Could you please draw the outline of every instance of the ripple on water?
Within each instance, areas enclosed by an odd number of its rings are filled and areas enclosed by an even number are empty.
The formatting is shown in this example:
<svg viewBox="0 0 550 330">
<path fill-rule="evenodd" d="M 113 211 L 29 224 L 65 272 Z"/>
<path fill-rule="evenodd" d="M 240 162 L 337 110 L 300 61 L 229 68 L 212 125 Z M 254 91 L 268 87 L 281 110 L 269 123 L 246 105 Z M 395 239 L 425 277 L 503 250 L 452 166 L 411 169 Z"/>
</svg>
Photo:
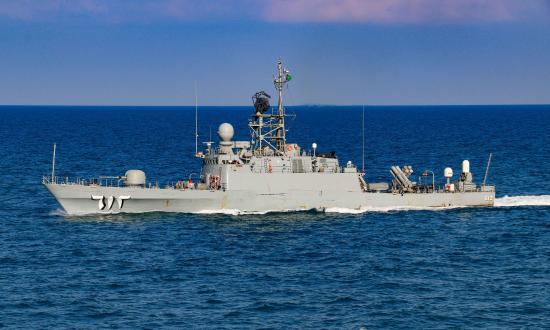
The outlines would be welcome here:
<svg viewBox="0 0 550 330">
<path fill-rule="evenodd" d="M 130 167 L 143 168 L 149 177 L 163 182 L 197 173 L 195 160 L 181 154 L 193 154 L 193 111 L 146 109 L 58 109 L 25 113 L 0 111 L 0 141 L 10 141 L 2 145 L 0 186 L 5 198 L 0 201 L 0 327 L 12 328 L 316 328 L 372 329 L 389 328 L 546 328 L 550 323 L 548 297 L 550 242 L 549 193 L 550 169 L 549 136 L 550 112 L 521 107 L 517 110 L 474 108 L 373 109 L 367 113 L 368 178 L 387 177 L 388 164 L 418 164 L 415 169 L 432 168 L 437 170 L 469 158 L 477 181 L 484 170 L 488 149 L 495 155 L 490 180 L 497 185 L 497 207 L 477 209 L 405 210 L 331 210 L 260 214 L 178 214 L 162 213 L 67 216 L 39 183 L 40 175 L 48 172 L 51 165 L 49 142 L 58 142 L 58 174 L 73 176 L 118 175 Z M 349 136 L 354 134 L 361 109 L 347 108 L 293 108 L 300 117 L 291 133 L 296 142 L 307 147 L 315 135 L 318 144 L 339 150 L 340 160 L 361 159 L 359 148 L 350 148 Z M 235 131 L 245 132 L 249 110 L 204 109 L 202 123 L 227 121 L 245 123 Z M 388 138 L 388 129 L 397 118 L 410 118 L 415 125 L 403 125 Z M 113 148 L 114 140 L 117 146 L 134 145 L 140 148 Z M 334 122 L 340 123 L 340 134 L 334 134 Z"/>
</svg>

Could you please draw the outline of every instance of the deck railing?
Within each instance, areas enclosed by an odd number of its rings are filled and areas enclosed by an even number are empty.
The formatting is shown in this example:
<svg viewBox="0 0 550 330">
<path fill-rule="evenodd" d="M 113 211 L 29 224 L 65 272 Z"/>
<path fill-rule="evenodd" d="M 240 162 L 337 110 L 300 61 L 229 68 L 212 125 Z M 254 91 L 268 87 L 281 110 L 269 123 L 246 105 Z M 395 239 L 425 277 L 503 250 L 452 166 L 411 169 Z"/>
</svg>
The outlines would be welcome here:
<svg viewBox="0 0 550 330">
<path fill-rule="evenodd" d="M 115 187 L 125 187 L 124 182 L 122 179 L 115 177 L 84 178 L 78 178 L 55 176 L 54 177 L 48 176 L 42 176 L 42 183 L 45 184 L 71 185 L 90 186 Z M 160 188 L 158 182 L 149 182 L 144 185 L 140 186 L 134 186 L 146 189 L 156 189 Z M 173 183 L 166 185 L 167 188 L 174 187 Z"/>
<path fill-rule="evenodd" d="M 122 179 L 115 177 L 84 178 L 76 178 L 56 176 L 53 177 L 49 176 L 42 176 L 42 183 L 45 184 L 70 185 L 89 186 L 114 187 L 127 187 Z M 179 181 L 175 182 L 169 182 L 161 188 L 172 189 L 199 189 L 195 184 L 192 188 L 187 185 L 183 186 L 183 181 Z M 161 187 L 158 182 L 149 182 L 144 185 L 138 186 L 134 186 L 131 188 L 154 189 L 160 189 Z"/>
<path fill-rule="evenodd" d="M 49 176 L 42 176 L 42 183 L 45 184 L 73 185 L 92 186 L 97 186 L 118 187 L 123 186 L 122 180 L 117 178 L 76 178 L 56 176 L 53 177 Z"/>
</svg>

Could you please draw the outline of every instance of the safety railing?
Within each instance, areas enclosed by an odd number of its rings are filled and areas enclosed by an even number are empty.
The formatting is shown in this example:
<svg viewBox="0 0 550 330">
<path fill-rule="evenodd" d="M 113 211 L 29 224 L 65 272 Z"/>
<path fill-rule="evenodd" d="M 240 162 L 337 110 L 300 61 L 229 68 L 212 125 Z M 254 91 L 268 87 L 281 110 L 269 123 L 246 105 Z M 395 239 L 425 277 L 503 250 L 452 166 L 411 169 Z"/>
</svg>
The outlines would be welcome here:
<svg viewBox="0 0 550 330">
<path fill-rule="evenodd" d="M 42 176 L 42 184 L 70 185 L 89 186 L 114 187 L 125 187 L 124 182 L 122 179 L 115 177 L 84 178 L 77 178 L 57 176 Z M 133 186 L 133 188 L 154 189 L 159 189 L 160 187 L 157 181 L 154 183 L 150 182 L 141 186 Z M 169 185 L 166 187 L 173 187 L 173 185 Z"/>
</svg>

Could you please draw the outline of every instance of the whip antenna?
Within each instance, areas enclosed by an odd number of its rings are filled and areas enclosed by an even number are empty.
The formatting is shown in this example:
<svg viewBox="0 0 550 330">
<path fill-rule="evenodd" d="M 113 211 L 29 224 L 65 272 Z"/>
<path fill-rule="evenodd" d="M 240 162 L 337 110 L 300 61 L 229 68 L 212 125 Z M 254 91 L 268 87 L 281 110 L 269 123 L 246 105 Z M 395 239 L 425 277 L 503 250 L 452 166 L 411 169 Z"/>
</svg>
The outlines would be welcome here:
<svg viewBox="0 0 550 330">
<path fill-rule="evenodd" d="M 198 107 L 197 87 L 197 83 L 196 80 L 194 84 L 195 102 L 195 156 L 197 156 L 198 152 Z"/>
<path fill-rule="evenodd" d="M 53 148 L 52 166 L 51 179 L 52 184 L 54 181 L 55 171 L 55 167 L 56 149 L 56 143 L 54 143 Z"/>
<path fill-rule="evenodd" d="M 485 173 L 483 182 L 483 186 L 487 185 L 486 184 L 486 182 L 488 175 L 489 170 L 492 158 L 492 153 L 490 153 L 489 156 L 487 165 Z"/>
<path fill-rule="evenodd" d="M 365 107 L 363 104 L 362 111 L 362 170 L 363 176 L 365 173 Z"/>
</svg>

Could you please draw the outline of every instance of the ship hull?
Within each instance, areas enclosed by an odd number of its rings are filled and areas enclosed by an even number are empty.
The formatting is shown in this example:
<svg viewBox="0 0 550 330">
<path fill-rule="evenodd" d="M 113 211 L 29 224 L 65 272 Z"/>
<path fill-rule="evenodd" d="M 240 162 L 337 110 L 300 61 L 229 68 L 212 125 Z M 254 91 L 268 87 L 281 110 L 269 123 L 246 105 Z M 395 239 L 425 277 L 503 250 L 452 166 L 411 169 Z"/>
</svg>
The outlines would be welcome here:
<svg viewBox="0 0 550 330">
<path fill-rule="evenodd" d="M 134 213 L 157 212 L 183 212 L 187 213 L 239 211 L 245 213 L 255 213 L 287 211 L 341 209 L 358 210 L 415 209 L 455 207 L 484 207 L 494 205 L 495 191 L 479 192 L 459 192 L 413 193 L 397 194 L 382 192 L 334 191 L 326 190 L 299 190 L 282 193 L 267 192 L 263 193 L 241 190 L 222 191 L 162 188 L 116 187 L 73 185 L 69 184 L 46 184 L 47 188 L 67 213 L 73 215 L 86 214 Z"/>
</svg>

